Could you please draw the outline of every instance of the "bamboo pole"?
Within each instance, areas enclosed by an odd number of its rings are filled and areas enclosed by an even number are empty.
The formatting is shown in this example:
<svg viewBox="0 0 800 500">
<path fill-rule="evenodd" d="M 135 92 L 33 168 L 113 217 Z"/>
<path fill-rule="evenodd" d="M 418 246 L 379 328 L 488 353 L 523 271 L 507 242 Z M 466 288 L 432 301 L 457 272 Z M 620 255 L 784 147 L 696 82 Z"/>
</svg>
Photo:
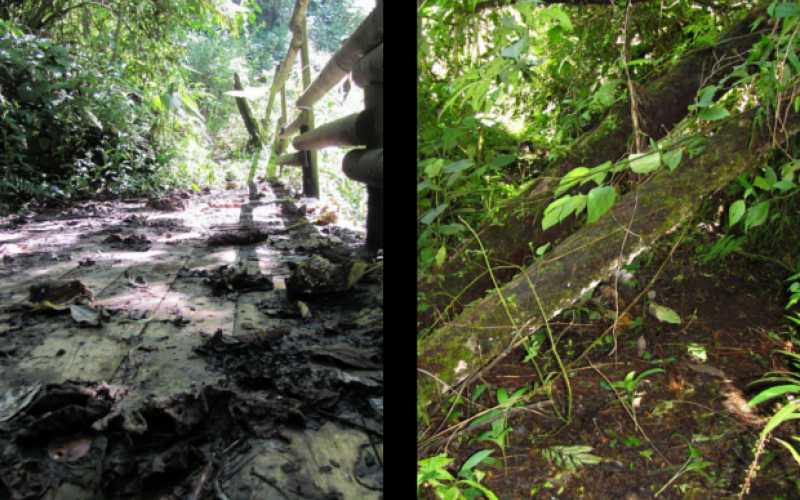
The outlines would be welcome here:
<svg viewBox="0 0 800 500">
<path fill-rule="evenodd" d="M 295 58 L 303 45 L 303 37 L 308 0 L 296 0 L 289 27 L 293 35 L 286 56 L 276 69 L 269 95 L 265 114 L 262 123 L 262 130 L 266 132 L 269 128 L 269 122 L 273 107 L 275 98 L 280 88 L 283 87 L 290 73 Z M 251 167 L 248 177 L 248 184 L 253 193 L 255 187 L 254 182 L 256 166 L 255 162 Z"/>
<path fill-rule="evenodd" d="M 304 195 L 308 197 L 319 198 L 320 195 L 317 152 L 313 150 L 307 152 L 307 161 L 303 168 L 303 177 Z M 301 49 L 301 69 L 303 88 L 307 88 L 311 83 L 311 76 L 310 59 L 306 17 L 303 17 L 302 22 L 303 43 Z M 314 128 L 315 125 L 313 107 L 310 107 L 302 112 L 305 115 L 304 124 L 309 130 Z"/>
<path fill-rule="evenodd" d="M 250 137 L 248 144 L 248 148 L 253 151 L 261 147 L 261 139 L 259 127 L 257 122 L 253 116 L 252 111 L 245 97 L 235 97 L 239 111 Z M 238 73 L 234 73 L 234 89 L 238 91 L 243 91 L 243 86 L 240 77 Z"/>
<path fill-rule="evenodd" d="M 383 41 L 383 2 L 377 2 L 377 6 L 365 19 L 328 62 L 312 84 L 306 88 L 304 92 L 297 101 L 297 106 L 301 108 L 309 108 L 323 96 L 349 73 L 354 65 L 364 54 L 378 45 Z"/>
</svg>

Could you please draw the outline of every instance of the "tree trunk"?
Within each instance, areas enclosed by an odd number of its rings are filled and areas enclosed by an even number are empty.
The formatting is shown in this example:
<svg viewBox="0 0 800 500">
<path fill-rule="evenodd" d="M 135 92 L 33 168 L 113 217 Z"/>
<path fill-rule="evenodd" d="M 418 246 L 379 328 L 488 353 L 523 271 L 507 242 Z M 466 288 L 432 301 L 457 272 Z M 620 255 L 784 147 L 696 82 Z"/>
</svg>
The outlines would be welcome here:
<svg viewBox="0 0 800 500">
<path fill-rule="evenodd" d="M 536 188 L 507 208 L 508 218 L 500 225 L 484 227 L 479 233 L 493 266 L 522 265 L 532 256 L 530 250 L 548 242 L 556 242 L 572 232 L 577 225 L 571 217 L 567 222 L 544 232 L 540 228 L 542 213 L 552 199 L 551 193 L 559 178 L 576 166 L 595 166 L 607 161 L 616 161 L 625 156 L 632 131 L 629 100 L 614 105 L 598 126 L 575 141 L 567 157 L 545 169 Z M 752 33 L 749 26 L 766 11 L 760 8 L 754 10 L 724 34 L 716 46 L 694 51 L 662 76 L 643 86 L 638 95 L 644 133 L 656 140 L 661 138 L 688 114 L 687 107 L 692 104 L 701 85 L 716 85 L 735 66 L 744 62 L 748 51 L 761 36 L 763 31 Z M 428 327 L 457 314 L 464 305 L 482 296 L 492 285 L 482 258 L 475 258 L 475 252 L 479 247 L 475 241 L 469 241 L 454 252 L 441 268 L 433 270 L 429 280 L 419 284 L 419 291 L 423 293 L 430 308 L 418 316 L 419 327 Z M 496 271 L 495 278 L 502 284 L 512 278 L 515 272 L 507 269 Z"/>
<path fill-rule="evenodd" d="M 615 206 L 595 223 L 583 227 L 559 244 L 548 258 L 528 268 L 500 289 L 502 296 L 509 305 L 510 319 L 496 293 L 472 303 L 455 319 L 418 341 L 418 399 L 424 407 L 438 398 L 440 382 L 452 386 L 464 380 L 497 356 L 504 355 L 517 335 L 528 335 L 544 325 L 544 320 L 555 316 L 616 269 L 663 236 L 689 220 L 703 198 L 727 185 L 743 172 L 759 164 L 771 144 L 768 137 L 754 133 L 753 112 L 729 118 L 722 123 L 709 140 L 703 153 L 692 160 L 687 159 L 672 173 L 662 171 L 651 180 L 638 187 L 638 193 L 631 192 L 622 197 Z M 799 120 L 793 116 L 788 133 L 797 133 Z M 531 283 L 541 303 L 541 309 L 531 287 Z M 751 137 L 753 142 L 748 147 L 746 139 Z M 627 232 L 627 246 L 622 247 Z"/>
</svg>

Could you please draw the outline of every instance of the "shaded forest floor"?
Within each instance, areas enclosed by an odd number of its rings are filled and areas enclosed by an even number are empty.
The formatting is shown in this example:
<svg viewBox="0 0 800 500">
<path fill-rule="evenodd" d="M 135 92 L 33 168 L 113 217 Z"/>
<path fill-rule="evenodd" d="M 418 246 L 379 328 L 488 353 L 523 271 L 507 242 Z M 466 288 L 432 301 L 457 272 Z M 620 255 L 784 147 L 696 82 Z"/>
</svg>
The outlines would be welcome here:
<svg viewBox="0 0 800 500">
<path fill-rule="evenodd" d="M 795 338 L 784 316 L 786 270 L 774 264 L 736 254 L 703 264 L 693 245 L 684 242 L 666 263 L 649 292 L 619 320 L 617 354 L 610 354 L 615 342 L 610 334 L 570 371 L 574 415 L 564 428 L 544 393 L 506 413 L 510 430 L 505 455 L 492 443 L 478 438 L 492 431 L 489 421 L 453 435 L 446 450 L 459 466 L 478 450 L 492 448 L 496 464 L 478 466 L 488 474 L 483 483 L 501 499 L 536 498 L 648 499 L 657 497 L 680 499 L 736 498 L 751 462 L 758 435 L 773 407 L 766 403 L 752 410 L 746 403 L 760 388 L 748 385 L 771 370 L 787 369 L 783 357 L 773 352 L 778 348 L 796 352 Z M 669 245 L 662 244 L 629 267 L 633 277 L 615 286 L 613 278 L 550 323 L 563 361 L 569 364 L 609 327 L 618 305 L 621 312 L 645 288 L 669 254 Z M 482 375 L 481 381 L 466 389 L 450 424 L 498 405 L 496 391 L 503 387 L 509 395 L 521 388 L 529 389 L 540 378 L 521 348 Z M 795 462 L 783 448 L 773 443 L 764 453 L 749 498 L 787 499 L 800 497 Z M 669 307 L 681 315 L 681 325 L 662 323 L 645 310 L 647 300 Z M 551 349 L 545 340 L 537 359 L 543 373 L 558 374 L 558 366 L 544 355 Z M 562 380 L 552 384 L 554 399 L 563 415 L 566 396 Z M 621 383 L 632 370 L 636 375 L 657 368 L 629 390 Z M 775 434 L 787 440 L 798 432 L 797 426 L 785 425 Z M 587 446 L 599 462 L 577 452 L 570 458 L 570 446 Z M 556 450 L 546 461 L 541 450 Z"/>
<path fill-rule="evenodd" d="M 383 258 L 365 255 L 362 235 L 336 226 L 322 207 L 292 195 L 279 184 L 263 185 L 261 199 L 249 202 L 243 189 L 208 191 L 198 196 L 176 191 L 160 199 L 81 203 L 64 209 L 0 218 L 0 498 L 84 499 L 89 498 L 289 498 L 293 499 L 378 498 L 382 497 L 383 429 Z"/>
</svg>

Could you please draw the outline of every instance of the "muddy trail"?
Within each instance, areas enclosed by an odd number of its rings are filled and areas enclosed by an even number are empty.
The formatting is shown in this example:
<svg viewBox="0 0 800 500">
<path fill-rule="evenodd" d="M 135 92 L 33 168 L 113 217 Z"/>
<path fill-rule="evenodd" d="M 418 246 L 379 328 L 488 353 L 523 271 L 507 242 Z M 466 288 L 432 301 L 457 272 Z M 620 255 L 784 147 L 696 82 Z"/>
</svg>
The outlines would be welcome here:
<svg viewBox="0 0 800 500">
<path fill-rule="evenodd" d="M 465 389 L 460 399 L 450 401 L 453 418 L 445 423 L 434 421 L 432 428 L 443 430 L 438 448 L 455 457 L 456 470 L 479 450 L 492 449 L 494 461 L 482 465 L 487 475 L 482 482 L 500 498 L 586 499 L 736 499 L 749 467 L 759 433 L 776 406 L 767 404 L 752 408 L 746 402 L 763 387 L 750 385 L 770 371 L 790 369 L 779 349 L 797 351 L 784 312 L 786 270 L 769 262 L 736 255 L 717 262 L 703 263 L 690 245 L 684 245 L 669 259 L 667 246 L 639 258 L 616 286 L 612 278 L 550 323 L 561 359 L 568 368 L 573 412 L 567 424 L 563 419 L 569 397 L 544 332 L 484 374 L 479 382 Z M 800 498 L 800 487 L 796 480 L 796 464 L 789 453 L 775 442 L 766 448 L 748 498 Z M 522 389 L 530 399 L 490 418 L 472 419 L 464 428 L 455 425 L 498 406 L 497 392 L 502 388 L 510 395 Z M 659 322 L 650 311 L 650 302 L 669 307 L 681 317 L 680 325 Z M 773 436 L 789 441 L 800 429 L 795 423 L 786 423 Z M 532 389 L 542 374 L 551 378 L 552 397 Z M 616 353 L 612 354 L 615 341 L 609 331 L 617 312 L 634 303 L 618 323 Z M 606 336 L 582 360 L 577 357 L 605 332 Z M 505 432 L 505 451 L 490 440 Z M 650 289 L 646 288 L 663 262 L 667 262 Z"/>
<path fill-rule="evenodd" d="M 0 498 L 67 500 L 128 498 L 135 499 L 308 499 L 383 498 L 383 260 L 364 251 L 363 235 L 332 224 L 334 216 L 312 201 L 295 197 L 279 184 L 264 185 L 261 198 L 250 202 L 243 190 L 208 191 L 194 195 L 177 191 L 158 199 L 82 203 L 71 208 L 0 218 Z"/>
</svg>

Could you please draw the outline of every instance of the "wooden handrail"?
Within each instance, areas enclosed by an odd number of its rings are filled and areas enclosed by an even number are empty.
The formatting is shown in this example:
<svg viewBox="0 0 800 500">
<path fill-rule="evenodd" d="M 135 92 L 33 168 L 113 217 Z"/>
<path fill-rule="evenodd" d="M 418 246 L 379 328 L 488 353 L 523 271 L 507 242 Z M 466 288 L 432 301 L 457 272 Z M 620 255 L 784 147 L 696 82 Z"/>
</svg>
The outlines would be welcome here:
<svg viewBox="0 0 800 500">
<path fill-rule="evenodd" d="M 314 81 L 297 100 L 296 105 L 300 108 L 309 108 L 321 98 L 350 72 L 354 64 L 367 52 L 379 45 L 383 39 L 383 3 L 379 1 L 376 7 L 346 41 L 328 62 Z"/>
</svg>

